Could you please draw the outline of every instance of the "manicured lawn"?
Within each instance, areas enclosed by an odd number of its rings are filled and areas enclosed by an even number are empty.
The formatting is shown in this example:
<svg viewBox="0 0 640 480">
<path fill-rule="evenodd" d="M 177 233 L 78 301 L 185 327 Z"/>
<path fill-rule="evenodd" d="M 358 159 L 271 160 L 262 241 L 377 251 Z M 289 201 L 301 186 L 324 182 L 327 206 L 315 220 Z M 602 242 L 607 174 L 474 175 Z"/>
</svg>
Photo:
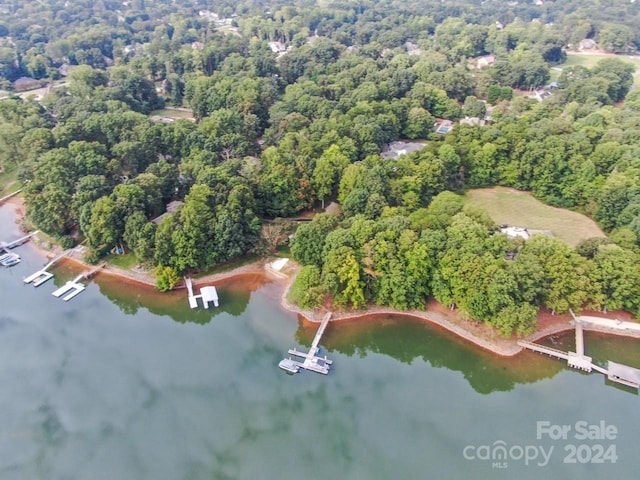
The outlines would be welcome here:
<svg viewBox="0 0 640 480">
<path fill-rule="evenodd" d="M 469 203 L 485 209 L 496 223 L 538 230 L 549 230 L 559 239 L 573 246 L 587 238 L 605 235 L 595 222 L 584 215 L 564 209 L 549 206 L 536 199 L 529 193 L 503 187 L 494 187 L 494 188 L 471 190 L 464 197 L 465 203 Z"/>
<path fill-rule="evenodd" d="M 615 56 L 603 54 L 577 54 L 568 52 L 566 62 L 556 67 L 560 69 L 573 66 L 583 66 L 587 68 L 592 68 L 601 60 L 607 58 L 616 58 L 635 66 L 636 70 L 634 77 L 634 83 L 636 87 L 640 87 L 640 57 L 631 57 L 627 55 L 617 55 Z M 551 71 L 551 81 L 557 80 L 562 72 L 554 68 Z"/>
<path fill-rule="evenodd" d="M 104 260 L 111 265 L 124 269 L 129 269 L 138 264 L 139 263 L 137 259 L 133 253 L 131 252 L 122 255 L 112 254 L 105 257 L 104 256 Z"/>
<path fill-rule="evenodd" d="M 168 107 L 163 109 L 152 111 L 148 116 L 157 116 L 176 119 L 184 119 L 193 120 L 194 118 L 193 114 L 191 110 L 179 108 Z"/>
</svg>

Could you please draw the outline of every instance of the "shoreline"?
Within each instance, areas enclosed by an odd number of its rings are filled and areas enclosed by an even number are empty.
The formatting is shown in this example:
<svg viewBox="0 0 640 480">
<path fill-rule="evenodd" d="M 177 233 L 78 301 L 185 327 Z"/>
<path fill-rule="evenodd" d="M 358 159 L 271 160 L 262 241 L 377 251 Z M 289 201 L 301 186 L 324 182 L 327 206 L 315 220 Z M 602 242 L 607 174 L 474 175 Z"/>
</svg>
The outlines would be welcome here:
<svg viewBox="0 0 640 480">
<path fill-rule="evenodd" d="M 473 345 L 488 351 L 498 356 L 508 358 L 517 355 L 526 349 L 518 345 L 516 337 L 505 338 L 498 336 L 494 329 L 483 323 L 469 321 L 462 319 L 455 313 L 432 299 L 428 302 L 426 310 L 401 311 L 387 307 L 371 306 L 367 310 L 333 312 L 332 322 L 355 320 L 361 321 L 385 315 L 403 316 L 420 320 L 436 328 L 440 328 Z M 270 268 L 268 258 L 262 258 L 248 264 L 223 272 L 215 273 L 194 279 L 194 286 L 202 286 L 216 282 L 224 282 L 248 275 L 259 275 L 282 282 L 283 288 L 279 304 L 284 310 L 296 314 L 311 323 L 319 323 L 327 310 L 322 308 L 316 311 L 302 309 L 290 303 L 287 298 L 291 286 L 301 268 L 292 261 L 286 269 L 287 273 L 276 271 Z M 107 264 L 100 272 L 144 288 L 155 288 L 155 280 L 148 271 L 136 270 L 127 270 Z M 538 330 L 532 334 L 520 339 L 533 342 L 572 330 L 571 317 L 567 315 L 559 315 L 554 317 Z M 640 338 L 640 332 L 624 331 L 586 324 L 583 330 L 632 338 Z M 15 206 L 16 222 L 19 225 L 24 213 L 24 204 L 21 197 L 10 198 L 4 203 Z M 45 248 L 37 238 L 29 244 L 46 259 L 61 253 Z M 96 267 L 74 256 L 74 252 L 59 261 L 71 263 L 77 267 L 88 268 Z M 180 290 L 186 288 L 182 282 L 173 290 Z M 543 315 L 539 314 L 539 324 Z M 601 317 L 603 312 L 597 312 Z"/>
</svg>

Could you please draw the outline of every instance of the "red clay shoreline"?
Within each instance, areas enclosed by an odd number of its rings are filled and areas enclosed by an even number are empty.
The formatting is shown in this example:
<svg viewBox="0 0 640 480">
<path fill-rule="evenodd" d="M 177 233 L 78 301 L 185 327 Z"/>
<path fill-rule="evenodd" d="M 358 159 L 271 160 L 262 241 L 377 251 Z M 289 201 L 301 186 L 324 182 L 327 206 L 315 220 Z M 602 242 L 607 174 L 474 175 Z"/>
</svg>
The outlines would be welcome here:
<svg viewBox="0 0 640 480">
<path fill-rule="evenodd" d="M 524 348 L 518 345 L 515 337 L 507 339 L 498 336 L 496 332 L 486 325 L 467 321 L 432 299 L 427 306 L 427 310 L 402 311 L 385 307 L 371 306 L 366 310 L 333 312 L 332 321 L 363 320 L 384 315 L 404 316 L 420 320 L 447 331 L 462 339 L 501 357 L 512 357 L 522 352 Z M 297 265 L 288 268 L 289 274 L 274 271 L 268 267 L 268 259 L 264 258 L 228 271 L 204 276 L 193 280 L 199 285 L 228 281 L 249 275 L 259 275 L 272 279 L 280 279 L 284 285 L 279 305 L 285 310 L 297 314 L 308 322 L 319 323 L 326 310 L 304 310 L 288 302 L 287 297 L 291 285 L 299 270 Z M 107 264 L 99 273 L 104 273 L 145 288 L 155 288 L 155 281 L 147 271 L 126 270 Z M 531 342 L 572 330 L 571 316 L 556 316 L 539 330 L 523 339 Z M 640 334 L 636 332 L 622 332 L 585 324 L 584 330 L 640 338 Z M 16 205 L 16 213 L 19 222 L 23 214 L 23 203 L 21 198 L 15 198 L 6 202 Z M 71 255 L 61 260 L 82 267 L 93 268 L 93 266 Z M 39 253 L 46 257 L 56 254 L 35 241 L 31 243 Z M 185 286 L 180 284 L 179 289 Z"/>
</svg>

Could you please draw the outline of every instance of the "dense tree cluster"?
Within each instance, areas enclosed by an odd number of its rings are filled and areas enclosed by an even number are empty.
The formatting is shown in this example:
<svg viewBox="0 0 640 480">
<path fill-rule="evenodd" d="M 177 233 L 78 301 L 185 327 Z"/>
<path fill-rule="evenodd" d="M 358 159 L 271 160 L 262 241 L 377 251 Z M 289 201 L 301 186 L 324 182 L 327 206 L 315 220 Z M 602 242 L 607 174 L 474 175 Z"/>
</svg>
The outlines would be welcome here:
<svg viewBox="0 0 640 480">
<path fill-rule="evenodd" d="M 339 221 L 335 216 L 324 214 L 315 217 L 311 223 L 299 227 L 290 246 L 294 257 L 304 265 L 291 288 L 290 299 L 307 308 L 323 305 L 329 295 L 336 306 L 361 308 L 370 303 L 400 309 L 424 309 L 431 295 L 443 304 L 457 307 L 465 318 L 486 322 L 504 336 L 528 334 L 535 330 L 538 309 L 543 306 L 560 313 L 585 307 L 600 309 L 624 309 L 636 313 L 640 312 L 640 257 L 637 252 L 598 239 L 597 246 L 590 240 L 579 249 L 585 256 L 555 238 L 539 235 L 525 242 L 510 239 L 497 231 L 484 212 L 463 206 L 461 198 L 445 190 L 426 208 L 417 210 L 406 216 L 403 210 L 385 207 L 377 217 L 359 213 Z"/>
<path fill-rule="evenodd" d="M 584 306 L 638 310 L 638 250 L 640 246 L 640 94 L 630 91 L 634 70 L 618 58 L 605 59 L 593 68 L 565 68 L 552 96 L 540 104 L 513 91 L 548 84 L 551 66 L 564 61 L 566 47 L 588 37 L 614 52 L 633 52 L 640 42 L 635 31 L 640 4 L 613 1 L 515 2 L 361 0 L 357 2 L 273 1 L 194 1 L 68 2 L 55 0 L 46 5 L 17 1 L 1 8 L 7 23 L 0 23 L 0 75 L 6 88 L 21 74 L 51 80 L 63 74 L 59 67 L 72 65 L 64 84 L 52 89 L 41 103 L 13 97 L 0 101 L 0 163 L 6 170 L 17 169 L 26 186 L 27 214 L 38 227 L 70 245 L 73 236 L 86 238 L 92 257 L 125 243 L 141 262 L 158 266 L 159 287 L 171 288 L 182 273 L 232 259 L 257 247 L 262 219 L 290 216 L 328 200 L 338 200 L 343 216 L 320 215 L 296 232 L 290 249 L 304 266 L 291 293 L 302 306 L 313 306 L 328 300 L 358 308 L 370 302 L 402 309 L 423 308 L 429 296 L 460 308 L 469 318 L 489 322 L 505 334 L 530 331 L 539 305 L 559 312 Z M 554 240 L 538 237 L 520 246 L 497 234 L 485 213 L 463 207 L 453 192 L 499 184 L 531 191 L 549 204 L 576 209 L 593 216 L 610 235 L 611 243 L 588 242 L 576 251 Z M 494 108 L 489 126 L 457 126 L 445 138 L 433 132 L 435 121 L 485 116 L 488 104 Z M 396 160 L 380 158 L 385 145 L 400 138 L 424 140 L 425 149 Z M 192 109 L 196 121 L 152 122 L 147 114 L 167 104 Z M 496 61 L 480 68 L 476 57 L 491 54 Z M 172 200 L 179 202 L 176 210 L 158 219 Z M 506 252 L 518 252 L 513 261 L 505 260 Z"/>
</svg>

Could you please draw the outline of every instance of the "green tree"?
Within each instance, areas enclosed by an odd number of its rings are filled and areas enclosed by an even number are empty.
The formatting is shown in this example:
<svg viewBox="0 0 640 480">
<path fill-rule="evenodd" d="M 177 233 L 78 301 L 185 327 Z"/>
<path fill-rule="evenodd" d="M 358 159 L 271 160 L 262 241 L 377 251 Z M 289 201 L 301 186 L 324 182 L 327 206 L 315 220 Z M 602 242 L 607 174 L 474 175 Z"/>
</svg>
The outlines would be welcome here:
<svg viewBox="0 0 640 480">
<path fill-rule="evenodd" d="M 312 179 L 312 183 L 316 191 L 317 196 L 321 199 L 323 210 L 325 197 L 329 196 L 335 191 L 342 172 L 350 163 L 349 158 L 341 152 L 340 147 L 334 144 L 324 151 L 321 157 L 317 160 Z"/>
<path fill-rule="evenodd" d="M 167 266 L 159 266 L 157 270 L 156 277 L 156 288 L 162 292 L 165 292 L 173 289 L 177 286 L 180 281 L 180 277 L 177 271 L 173 267 Z"/>
</svg>

